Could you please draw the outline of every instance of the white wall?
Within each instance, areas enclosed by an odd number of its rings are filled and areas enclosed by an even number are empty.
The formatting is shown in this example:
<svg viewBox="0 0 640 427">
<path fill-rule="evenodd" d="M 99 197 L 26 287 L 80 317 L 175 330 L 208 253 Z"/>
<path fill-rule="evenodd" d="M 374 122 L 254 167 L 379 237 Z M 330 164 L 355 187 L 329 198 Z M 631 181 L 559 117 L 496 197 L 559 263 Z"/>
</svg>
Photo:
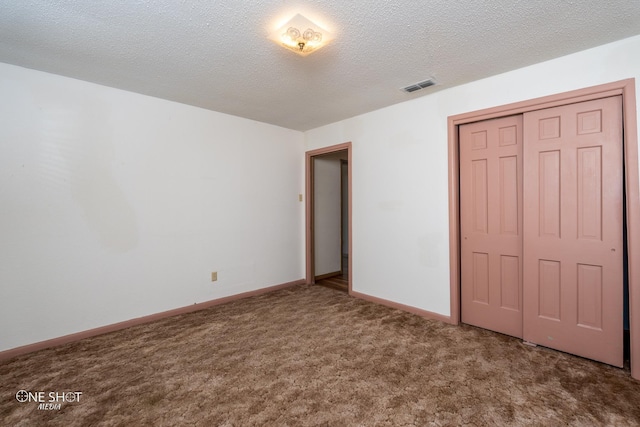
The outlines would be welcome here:
<svg viewBox="0 0 640 427">
<path fill-rule="evenodd" d="M 610 44 L 489 78 L 438 92 L 403 103 L 306 132 L 307 150 L 352 141 L 352 201 L 353 205 L 352 230 L 353 290 L 444 315 L 450 315 L 449 278 L 447 148 L 447 116 L 458 114 L 629 78 L 636 78 L 636 86 L 640 84 L 640 35 Z"/>
<path fill-rule="evenodd" d="M 304 278 L 304 204 L 297 200 L 304 187 L 304 141 L 302 133 L 184 105 L 0 63 L 0 351 L 80 331 L 239 293 Z M 218 271 L 218 282 L 210 282 L 211 271 Z"/>
<path fill-rule="evenodd" d="M 353 157 L 353 290 L 437 313 L 449 315 L 448 203 L 447 198 L 447 116 L 633 77 L 640 81 L 640 35 L 625 40 L 414 99 L 404 103 L 302 133 L 166 101 L 0 63 L 0 285 L 0 351 L 141 316 L 298 279 L 304 278 L 304 205 L 297 196 L 304 188 L 303 151 L 351 141 Z M 210 283 L 210 271 L 218 271 L 219 282 Z"/>
<path fill-rule="evenodd" d="M 315 276 L 337 272 L 341 270 L 341 175 L 340 159 L 347 156 L 345 152 L 314 157 L 314 271 Z"/>
</svg>

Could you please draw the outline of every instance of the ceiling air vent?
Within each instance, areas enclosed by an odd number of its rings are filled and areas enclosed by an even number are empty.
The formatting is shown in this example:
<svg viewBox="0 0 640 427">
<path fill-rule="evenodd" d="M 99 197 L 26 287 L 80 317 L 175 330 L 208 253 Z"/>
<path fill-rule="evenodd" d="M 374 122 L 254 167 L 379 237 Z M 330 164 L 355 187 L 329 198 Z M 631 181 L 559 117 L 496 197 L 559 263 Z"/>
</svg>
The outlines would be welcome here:
<svg viewBox="0 0 640 427">
<path fill-rule="evenodd" d="M 410 85 L 401 89 L 402 90 L 408 93 L 414 92 L 428 87 L 431 86 L 435 85 L 435 83 L 434 79 L 430 79 Z"/>
</svg>

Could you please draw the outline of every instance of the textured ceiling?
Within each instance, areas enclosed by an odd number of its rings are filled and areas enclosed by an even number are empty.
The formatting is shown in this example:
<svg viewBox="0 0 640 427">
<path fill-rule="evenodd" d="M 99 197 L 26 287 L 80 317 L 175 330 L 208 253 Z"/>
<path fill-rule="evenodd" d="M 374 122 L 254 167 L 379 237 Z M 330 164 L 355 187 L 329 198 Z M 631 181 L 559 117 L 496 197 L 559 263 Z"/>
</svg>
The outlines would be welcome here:
<svg viewBox="0 0 640 427">
<path fill-rule="evenodd" d="M 0 62 L 41 70 L 304 131 L 449 87 L 635 35 L 640 33 L 640 1 L 636 0 L 369 0 L 356 3 L 342 0 L 117 0 L 103 1 L 71 0 L 5 0 L 0 3 Z M 304 58 L 273 44 L 267 37 L 278 25 L 298 12 L 323 25 L 337 37 L 330 45 Z M 435 78 L 439 85 L 409 95 L 398 88 L 431 77 Z"/>
</svg>

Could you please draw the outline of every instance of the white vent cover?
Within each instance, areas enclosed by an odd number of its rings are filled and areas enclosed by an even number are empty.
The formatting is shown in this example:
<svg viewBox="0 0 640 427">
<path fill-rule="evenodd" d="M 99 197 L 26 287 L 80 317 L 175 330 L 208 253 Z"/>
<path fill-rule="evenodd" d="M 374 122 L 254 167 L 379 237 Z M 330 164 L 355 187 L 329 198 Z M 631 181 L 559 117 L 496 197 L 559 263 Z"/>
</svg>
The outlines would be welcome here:
<svg viewBox="0 0 640 427">
<path fill-rule="evenodd" d="M 400 89 L 408 93 L 414 92 L 428 87 L 436 84 L 434 78 L 429 78 L 431 79 L 426 80 L 413 84 L 410 85 Z"/>
</svg>

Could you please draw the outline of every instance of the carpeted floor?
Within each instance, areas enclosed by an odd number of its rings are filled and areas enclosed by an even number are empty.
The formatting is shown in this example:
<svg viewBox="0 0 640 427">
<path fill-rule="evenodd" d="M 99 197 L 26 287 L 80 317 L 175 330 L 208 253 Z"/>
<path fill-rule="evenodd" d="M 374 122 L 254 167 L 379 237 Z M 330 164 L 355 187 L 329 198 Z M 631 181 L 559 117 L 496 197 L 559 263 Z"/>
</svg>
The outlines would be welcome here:
<svg viewBox="0 0 640 427">
<path fill-rule="evenodd" d="M 355 299 L 325 287 L 302 285 L 34 353 L 0 363 L 0 424 L 4 426 L 88 426 L 92 425 L 147 426 L 199 425 L 206 426 L 352 426 L 440 426 L 599 425 L 622 426 L 640 425 L 640 383 L 630 378 L 629 372 L 551 350 L 524 346 L 519 340 L 467 326 L 452 326 Z M 38 409 L 38 402 L 18 402 L 17 391 L 45 391 L 45 401 L 50 399 L 49 392 L 77 392 L 57 410 Z"/>
</svg>

